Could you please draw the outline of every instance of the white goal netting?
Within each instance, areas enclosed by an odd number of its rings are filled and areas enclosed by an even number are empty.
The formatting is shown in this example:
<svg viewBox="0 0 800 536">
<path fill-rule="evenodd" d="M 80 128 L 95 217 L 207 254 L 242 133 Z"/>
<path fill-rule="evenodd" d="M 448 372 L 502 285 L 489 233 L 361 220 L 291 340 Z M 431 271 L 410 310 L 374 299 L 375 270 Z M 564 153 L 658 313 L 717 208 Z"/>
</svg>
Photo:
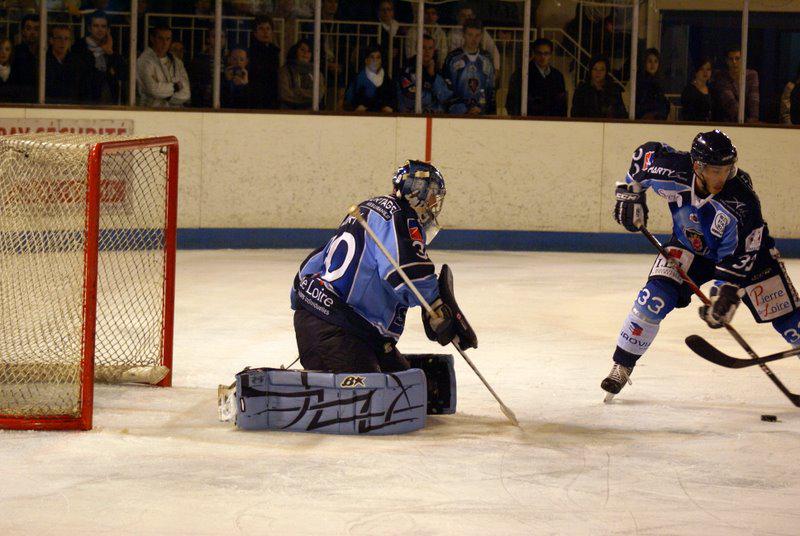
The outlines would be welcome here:
<svg viewBox="0 0 800 536">
<path fill-rule="evenodd" d="M 169 371 L 165 364 L 165 340 L 167 257 L 166 231 L 169 184 L 168 146 L 148 147 L 129 139 L 130 146 L 102 152 L 93 149 L 98 142 L 127 141 L 123 138 L 49 134 L 0 138 L 0 416 L 26 418 L 79 415 L 83 403 L 82 391 L 91 350 L 91 318 L 96 315 L 96 332 L 94 353 L 95 379 L 102 381 L 137 381 L 159 383 Z M 99 195 L 99 207 L 86 204 L 90 181 L 95 181 Z M 100 222 L 96 248 L 92 243 L 92 220 Z M 96 307 L 92 307 L 93 270 L 97 271 Z"/>
</svg>

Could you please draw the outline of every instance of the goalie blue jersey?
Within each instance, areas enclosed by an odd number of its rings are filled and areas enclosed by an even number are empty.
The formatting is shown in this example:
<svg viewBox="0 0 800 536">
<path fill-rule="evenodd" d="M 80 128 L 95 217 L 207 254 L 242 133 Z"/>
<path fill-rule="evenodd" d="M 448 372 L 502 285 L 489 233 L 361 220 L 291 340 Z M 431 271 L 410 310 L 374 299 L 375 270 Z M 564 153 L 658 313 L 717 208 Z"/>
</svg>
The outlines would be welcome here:
<svg viewBox="0 0 800 536">
<path fill-rule="evenodd" d="M 407 309 L 420 303 L 398 272 L 355 218 L 348 215 L 341 223 L 335 235 L 322 247 L 312 252 L 301 265 L 291 292 L 292 309 L 303 308 L 318 317 L 374 342 L 396 341 L 403 332 Z M 425 246 L 425 232 L 415 212 L 406 201 L 387 196 L 380 196 L 361 203 L 359 207 L 364 219 L 429 304 L 439 297 L 438 283 L 433 264 L 429 258 Z"/>
<path fill-rule="evenodd" d="M 719 193 L 703 198 L 697 195 L 694 188 L 695 177 L 690 153 L 677 151 L 664 143 L 647 142 L 636 149 L 626 179 L 628 183 L 635 182 L 667 200 L 672 215 L 674 237 L 686 248 L 695 254 L 713 260 L 717 266 L 716 278 L 737 283 L 747 279 L 759 252 L 773 248 L 774 244 L 762 215 L 760 201 L 754 190 L 749 175 L 740 169 L 728 180 Z"/>
</svg>

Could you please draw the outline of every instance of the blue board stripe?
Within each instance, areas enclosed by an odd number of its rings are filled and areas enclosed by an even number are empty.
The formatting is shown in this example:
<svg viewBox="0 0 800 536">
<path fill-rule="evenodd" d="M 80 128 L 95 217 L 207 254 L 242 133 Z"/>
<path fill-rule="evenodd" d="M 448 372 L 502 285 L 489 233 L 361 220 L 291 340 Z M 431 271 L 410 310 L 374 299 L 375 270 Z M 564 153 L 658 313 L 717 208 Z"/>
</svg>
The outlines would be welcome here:
<svg viewBox="0 0 800 536">
<path fill-rule="evenodd" d="M 431 249 L 531 251 L 628 253 L 653 253 L 653 248 L 641 235 L 633 233 L 602 233 L 476 230 L 444 230 L 438 234 Z M 214 249 L 317 248 L 332 236 L 332 229 L 224 228 L 178 229 L 178 249 Z M 777 239 L 778 246 L 784 257 L 800 257 L 800 239 Z M 659 240 L 666 240 L 666 235 L 660 235 Z"/>
</svg>

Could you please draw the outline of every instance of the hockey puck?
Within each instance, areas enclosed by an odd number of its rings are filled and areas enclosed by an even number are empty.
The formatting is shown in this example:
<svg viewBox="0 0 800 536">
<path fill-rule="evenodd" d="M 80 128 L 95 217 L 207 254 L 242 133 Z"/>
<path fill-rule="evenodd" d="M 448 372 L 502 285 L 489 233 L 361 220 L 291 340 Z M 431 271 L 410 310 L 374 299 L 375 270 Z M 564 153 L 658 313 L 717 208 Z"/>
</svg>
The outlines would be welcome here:
<svg viewBox="0 0 800 536">
<path fill-rule="evenodd" d="M 765 415 L 761 415 L 761 420 L 765 422 L 777 422 L 777 418 L 775 415 L 771 415 L 763 414 Z"/>
</svg>

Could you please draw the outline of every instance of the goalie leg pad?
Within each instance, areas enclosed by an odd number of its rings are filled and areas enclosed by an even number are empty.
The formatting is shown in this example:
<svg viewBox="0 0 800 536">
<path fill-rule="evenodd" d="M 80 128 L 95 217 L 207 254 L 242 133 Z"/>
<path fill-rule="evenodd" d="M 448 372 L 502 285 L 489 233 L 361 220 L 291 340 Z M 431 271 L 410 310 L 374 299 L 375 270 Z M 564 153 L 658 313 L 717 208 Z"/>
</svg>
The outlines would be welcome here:
<svg viewBox="0 0 800 536">
<path fill-rule="evenodd" d="M 236 377 L 236 426 L 246 430 L 286 430 L 350 435 L 355 434 L 385 435 L 410 432 L 424 428 L 427 404 L 426 376 L 420 368 L 394 373 L 338 374 L 265 368 L 243 370 Z"/>
<path fill-rule="evenodd" d="M 455 414 L 457 401 L 456 380 L 453 356 L 449 354 L 403 354 L 413 368 L 418 368 L 424 371 L 427 381 L 427 415 Z"/>
</svg>

